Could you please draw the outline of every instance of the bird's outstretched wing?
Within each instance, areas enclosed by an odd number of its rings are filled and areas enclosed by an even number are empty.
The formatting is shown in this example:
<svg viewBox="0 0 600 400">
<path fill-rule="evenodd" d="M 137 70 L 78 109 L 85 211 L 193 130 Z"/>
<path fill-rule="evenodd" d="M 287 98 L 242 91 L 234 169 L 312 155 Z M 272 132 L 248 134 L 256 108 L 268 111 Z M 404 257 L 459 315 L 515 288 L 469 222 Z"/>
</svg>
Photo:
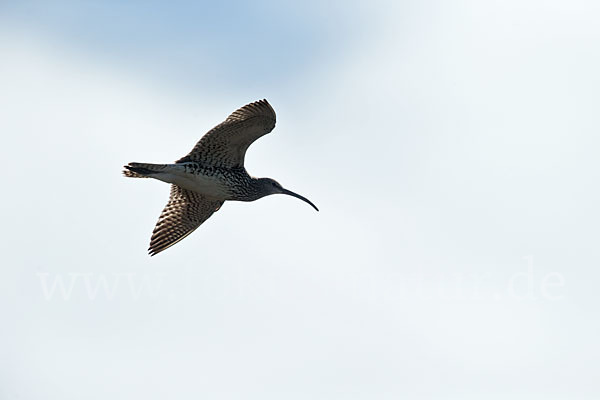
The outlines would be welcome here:
<svg viewBox="0 0 600 400">
<path fill-rule="evenodd" d="M 208 199 L 201 194 L 184 189 L 176 185 L 171 185 L 171 192 L 169 201 L 163 210 L 156 225 L 151 238 L 149 250 L 149 254 L 153 256 L 175 244 L 191 233 L 212 215 L 216 211 L 221 207 L 223 201 Z"/>
<path fill-rule="evenodd" d="M 274 110 L 266 100 L 260 100 L 249 104 L 235 111 L 223 122 L 212 129 L 203 136 L 188 155 L 177 161 L 179 163 L 194 161 L 227 168 L 243 167 L 246 150 L 257 139 L 273 130 L 276 122 L 276 116 Z"/>
</svg>

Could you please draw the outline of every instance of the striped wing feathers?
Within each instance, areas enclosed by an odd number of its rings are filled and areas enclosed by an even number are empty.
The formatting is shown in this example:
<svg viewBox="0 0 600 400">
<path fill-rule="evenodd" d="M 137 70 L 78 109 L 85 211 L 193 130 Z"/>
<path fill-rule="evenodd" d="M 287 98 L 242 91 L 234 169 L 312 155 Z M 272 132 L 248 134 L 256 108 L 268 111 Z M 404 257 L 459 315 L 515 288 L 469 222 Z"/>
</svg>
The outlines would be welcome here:
<svg viewBox="0 0 600 400">
<path fill-rule="evenodd" d="M 274 110 L 266 100 L 260 100 L 249 104 L 237 110 L 227 117 L 227 119 L 204 135 L 188 155 L 177 161 L 179 163 L 193 161 L 215 166 L 230 168 L 243 167 L 246 150 L 257 139 L 272 131 L 275 126 L 276 118 Z"/>
<path fill-rule="evenodd" d="M 169 201 L 163 210 L 156 225 L 151 238 L 149 250 L 149 254 L 152 256 L 172 246 L 190 234 L 212 215 L 216 211 L 220 208 L 223 202 L 209 199 L 198 193 L 186 190 L 176 185 L 171 185 L 171 192 Z"/>
</svg>

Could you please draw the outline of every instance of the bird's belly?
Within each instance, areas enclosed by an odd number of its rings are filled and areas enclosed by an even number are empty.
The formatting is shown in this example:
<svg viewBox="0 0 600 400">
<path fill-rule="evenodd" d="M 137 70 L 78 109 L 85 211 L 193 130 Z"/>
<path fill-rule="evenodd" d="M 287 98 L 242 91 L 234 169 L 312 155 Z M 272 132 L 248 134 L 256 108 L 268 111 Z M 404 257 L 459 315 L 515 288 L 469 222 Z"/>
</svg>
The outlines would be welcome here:
<svg viewBox="0 0 600 400">
<path fill-rule="evenodd" d="M 229 191 L 224 182 L 216 177 L 207 176 L 192 174 L 181 175 L 177 174 L 178 175 L 171 175 L 171 183 L 175 184 L 185 189 L 206 195 L 206 196 L 218 199 L 225 199 L 229 197 Z"/>
</svg>

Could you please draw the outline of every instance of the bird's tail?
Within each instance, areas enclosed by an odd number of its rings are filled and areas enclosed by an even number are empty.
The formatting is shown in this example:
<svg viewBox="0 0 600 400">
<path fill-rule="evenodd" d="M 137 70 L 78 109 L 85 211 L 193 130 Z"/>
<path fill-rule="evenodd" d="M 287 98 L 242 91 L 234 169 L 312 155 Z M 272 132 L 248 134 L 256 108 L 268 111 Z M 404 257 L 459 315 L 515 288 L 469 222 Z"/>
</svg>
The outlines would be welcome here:
<svg viewBox="0 0 600 400">
<path fill-rule="evenodd" d="M 125 170 L 123 171 L 123 175 L 127 177 L 136 178 L 147 178 L 154 174 L 162 172 L 168 166 L 165 164 L 160 164 L 140 163 L 132 162 L 124 166 Z"/>
</svg>

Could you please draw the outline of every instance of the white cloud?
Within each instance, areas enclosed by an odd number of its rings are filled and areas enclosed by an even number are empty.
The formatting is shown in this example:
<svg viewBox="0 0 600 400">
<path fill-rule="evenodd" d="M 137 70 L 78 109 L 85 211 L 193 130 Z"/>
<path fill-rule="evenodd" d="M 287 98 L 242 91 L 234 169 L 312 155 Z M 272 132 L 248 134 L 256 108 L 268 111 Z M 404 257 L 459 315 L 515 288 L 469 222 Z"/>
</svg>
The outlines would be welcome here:
<svg viewBox="0 0 600 400">
<path fill-rule="evenodd" d="M 1 313 L 12 329 L 0 332 L 4 398 L 49 398 L 214 397 L 227 398 L 361 398 L 410 396 L 416 398 L 467 398 L 490 392 L 511 396 L 591 397 L 600 390 L 594 382 L 595 339 L 599 326 L 593 317 L 597 300 L 593 284 L 598 277 L 594 235 L 598 219 L 597 161 L 596 73 L 600 59 L 595 48 L 597 9 L 590 3 L 484 2 L 434 3 L 388 7 L 371 20 L 373 33 L 350 45 L 339 63 L 323 63 L 290 94 L 271 87 L 279 120 L 276 131 L 253 146 L 248 155 L 248 170 L 258 176 L 271 176 L 314 201 L 322 210 L 319 214 L 297 200 L 273 196 L 253 203 L 230 203 L 182 243 L 151 260 L 144 254 L 149 235 L 168 194 L 166 184 L 120 178 L 120 166 L 129 161 L 169 161 L 185 154 L 203 132 L 240 104 L 255 99 L 205 93 L 191 96 L 120 70 L 108 61 L 99 65 L 47 38 L 0 32 L 0 99 L 5 187 L 4 248 Z M 51 279 L 76 279 L 70 301 L 54 298 L 46 302 L 39 272 Z M 542 298 L 542 278 L 554 270 L 566 278 L 562 301 Z M 114 298 L 88 297 L 85 281 L 117 283 Z M 515 274 L 526 272 L 530 261 L 534 275 L 512 279 L 520 299 L 511 298 L 507 286 Z M 566 365 L 582 365 L 575 376 Z"/>
</svg>

